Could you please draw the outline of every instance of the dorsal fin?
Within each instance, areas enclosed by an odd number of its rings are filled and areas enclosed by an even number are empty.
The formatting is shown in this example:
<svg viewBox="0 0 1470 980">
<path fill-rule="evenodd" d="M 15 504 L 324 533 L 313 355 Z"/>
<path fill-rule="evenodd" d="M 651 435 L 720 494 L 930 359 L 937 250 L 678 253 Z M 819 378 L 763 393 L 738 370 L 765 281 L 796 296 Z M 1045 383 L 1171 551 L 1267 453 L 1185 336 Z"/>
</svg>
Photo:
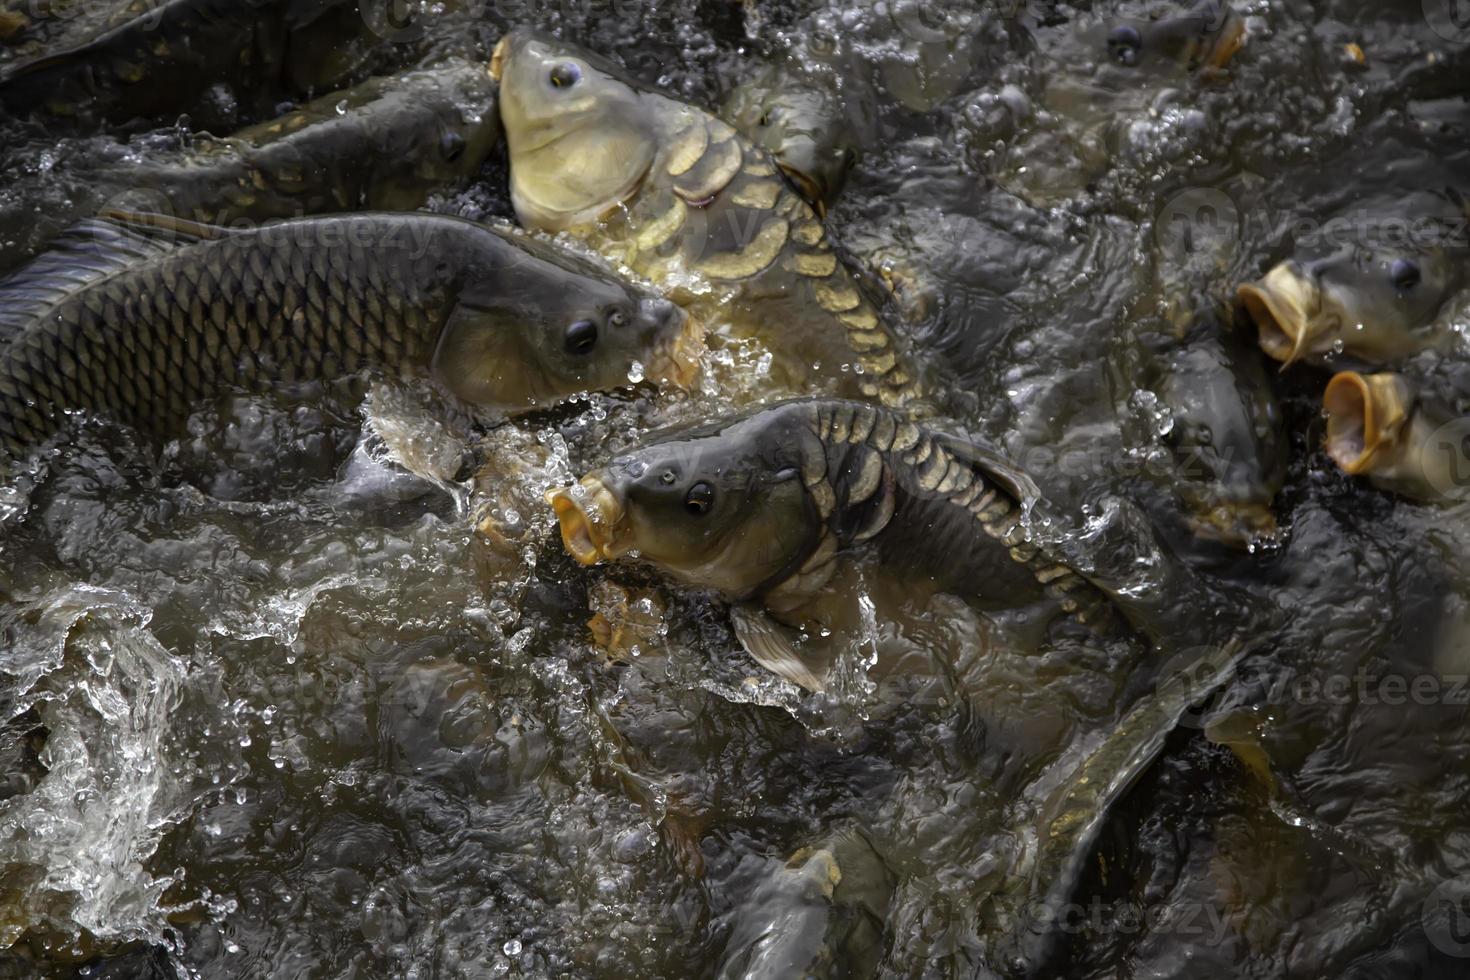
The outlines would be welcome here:
<svg viewBox="0 0 1470 980">
<path fill-rule="evenodd" d="M 982 442 L 946 433 L 934 433 L 932 437 L 936 443 L 943 446 L 958 458 L 974 466 L 1008 492 L 1023 509 L 1027 509 L 1041 497 L 1041 492 L 1035 482 L 1015 465 L 999 453 Z"/>
<path fill-rule="evenodd" d="M 4 343 L 70 295 L 87 286 L 135 264 L 166 253 L 183 244 L 199 240 L 194 234 L 165 233 L 165 225 L 149 223 L 151 219 L 165 216 L 131 214 L 127 212 L 104 212 L 104 216 L 81 222 L 68 230 L 45 252 L 7 278 L 0 280 L 0 343 Z"/>
</svg>

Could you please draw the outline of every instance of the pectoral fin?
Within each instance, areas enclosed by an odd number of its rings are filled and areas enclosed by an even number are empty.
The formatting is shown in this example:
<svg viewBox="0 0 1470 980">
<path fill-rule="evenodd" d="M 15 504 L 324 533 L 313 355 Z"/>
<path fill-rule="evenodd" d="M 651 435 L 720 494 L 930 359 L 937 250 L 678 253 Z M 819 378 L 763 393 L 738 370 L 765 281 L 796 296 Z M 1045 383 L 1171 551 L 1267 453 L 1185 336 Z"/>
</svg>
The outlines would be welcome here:
<svg viewBox="0 0 1470 980">
<path fill-rule="evenodd" d="M 733 606 L 731 610 L 731 619 L 736 637 L 749 655 L 759 663 L 779 676 L 809 691 L 818 692 L 825 690 L 825 683 L 813 673 L 791 641 L 784 628 L 769 617 L 764 611 L 748 606 Z"/>
</svg>

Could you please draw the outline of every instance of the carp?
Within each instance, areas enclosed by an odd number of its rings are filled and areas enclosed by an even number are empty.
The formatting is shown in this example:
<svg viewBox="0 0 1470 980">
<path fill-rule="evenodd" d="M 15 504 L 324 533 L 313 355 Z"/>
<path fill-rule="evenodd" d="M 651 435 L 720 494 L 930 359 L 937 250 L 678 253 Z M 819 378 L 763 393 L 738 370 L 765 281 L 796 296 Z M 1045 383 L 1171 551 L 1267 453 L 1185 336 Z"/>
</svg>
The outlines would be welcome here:
<svg viewBox="0 0 1470 980">
<path fill-rule="evenodd" d="M 645 364 L 646 376 L 687 383 L 696 367 L 690 350 L 700 343 L 699 329 L 667 300 L 643 294 L 609 274 L 542 244 L 459 218 L 418 213 L 365 212 L 232 230 L 159 216 L 114 213 L 84 224 L 57 251 L 44 254 L 0 286 L 0 448 L 15 457 L 52 434 L 68 411 L 101 413 L 153 434 L 164 434 L 202 400 L 228 386 L 339 377 L 372 367 L 390 370 L 425 368 L 457 397 L 471 404 L 525 410 L 575 392 L 627 383 L 634 362 Z"/>
<path fill-rule="evenodd" d="M 490 68 L 501 83 L 501 115 L 510 155 L 512 204 L 522 225 L 550 232 L 566 231 L 658 284 L 704 319 L 709 328 L 758 338 L 772 353 L 781 382 L 798 392 L 823 388 L 900 405 L 921 393 L 920 381 L 901 340 L 884 319 L 867 283 L 854 276 L 837 254 L 817 214 L 784 179 L 772 158 L 710 113 L 638 86 L 614 67 L 574 46 L 518 30 L 499 41 Z"/>
</svg>

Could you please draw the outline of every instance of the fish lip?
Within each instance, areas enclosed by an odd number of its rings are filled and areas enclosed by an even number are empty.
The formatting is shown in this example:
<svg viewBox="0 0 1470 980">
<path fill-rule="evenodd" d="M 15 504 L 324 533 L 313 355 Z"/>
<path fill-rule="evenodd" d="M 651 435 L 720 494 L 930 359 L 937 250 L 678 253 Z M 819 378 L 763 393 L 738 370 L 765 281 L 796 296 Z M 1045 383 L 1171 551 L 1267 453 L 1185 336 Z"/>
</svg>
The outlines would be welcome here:
<svg viewBox="0 0 1470 980">
<path fill-rule="evenodd" d="M 506 61 L 510 54 L 509 50 L 513 32 L 508 32 L 497 42 L 490 59 L 488 70 L 490 77 L 497 82 L 501 81 Z"/>
<path fill-rule="evenodd" d="M 1314 327 L 1308 310 L 1316 304 L 1316 287 L 1285 266 L 1278 266 L 1260 280 L 1238 286 L 1237 299 L 1257 329 L 1259 346 L 1269 356 L 1283 363 L 1283 369 L 1298 360 L 1307 350 L 1308 342 L 1321 330 Z"/>
<path fill-rule="evenodd" d="M 655 344 L 650 359 L 648 373 L 654 380 L 669 383 L 682 390 L 690 390 L 702 372 L 702 355 L 706 349 L 705 328 L 702 319 L 679 308 L 678 313 L 683 318 L 679 328 L 670 335 L 663 337 Z"/>
<path fill-rule="evenodd" d="M 590 474 L 571 486 L 547 491 L 544 498 L 556 514 L 564 547 L 571 556 L 585 567 L 603 560 L 614 560 L 628 550 L 617 540 L 624 536 L 626 511 L 620 499 L 597 474 Z"/>
<path fill-rule="evenodd" d="M 1329 382 L 1323 394 L 1323 410 L 1327 417 L 1324 449 L 1343 472 L 1353 476 L 1373 471 L 1382 454 L 1395 444 L 1410 409 L 1412 397 L 1406 383 L 1396 374 L 1365 375 L 1350 371 L 1337 373 Z"/>
<path fill-rule="evenodd" d="M 1233 58 L 1245 45 L 1247 26 L 1245 20 L 1230 9 L 1226 22 L 1222 27 L 1219 39 L 1208 60 L 1208 65 L 1213 68 L 1223 70 Z"/>
</svg>

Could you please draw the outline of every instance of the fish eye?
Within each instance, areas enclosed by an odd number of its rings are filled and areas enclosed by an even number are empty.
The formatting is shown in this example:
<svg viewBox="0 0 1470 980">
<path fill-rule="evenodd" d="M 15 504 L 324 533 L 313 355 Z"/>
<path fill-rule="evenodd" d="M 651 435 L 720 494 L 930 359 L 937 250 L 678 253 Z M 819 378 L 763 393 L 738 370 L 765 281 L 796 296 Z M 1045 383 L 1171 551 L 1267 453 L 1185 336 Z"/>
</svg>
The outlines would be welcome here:
<svg viewBox="0 0 1470 980">
<path fill-rule="evenodd" d="M 684 505 L 685 511 L 692 516 L 702 516 L 708 512 L 713 504 L 714 494 L 714 489 L 708 482 L 700 481 L 691 486 L 685 498 Z"/>
<path fill-rule="evenodd" d="M 1143 40 L 1138 30 L 1130 25 L 1121 25 L 1112 29 L 1107 36 L 1108 49 L 1114 60 L 1121 64 L 1130 66 L 1137 63 L 1143 44 Z"/>
<path fill-rule="evenodd" d="M 580 81 L 582 74 L 580 67 L 572 62 L 563 62 L 552 67 L 549 74 L 549 81 L 553 88 L 570 88 Z"/>
<path fill-rule="evenodd" d="M 446 161 L 451 162 L 456 160 L 463 154 L 466 144 L 462 135 L 456 132 L 446 132 L 441 138 L 441 154 Z"/>
<path fill-rule="evenodd" d="M 580 356 L 590 353 L 596 345 L 598 338 L 598 332 L 597 325 L 589 320 L 580 320 L 575 322 L 568 327 L 564 336 L 564 346 L 567 353 Z"/>
<path fill-rule="evenodd" d="M 1390 266 L 1390 276 L 1394 288 L 1400 292 L 1405 292 L 1411 289 L 1421 281 L 1421 273 L 1417 264 L 1410 260 L 1396 258 Z"/>
<path fill-rule="evenodd" d="M 621 310 L 614 310 L 608 315 L 607 319 L 610 326 L 614 328 L 621 328 L 627 323 L 627 317 Z"/>
<path fill-rule="evenodd" d="M 661 483 L 665 485 L 671 485 L 675 483 L 677 478 L 675 474 L 672 470 L 666 470 L 661 473 L 659 478 Z"/>
</svg>

